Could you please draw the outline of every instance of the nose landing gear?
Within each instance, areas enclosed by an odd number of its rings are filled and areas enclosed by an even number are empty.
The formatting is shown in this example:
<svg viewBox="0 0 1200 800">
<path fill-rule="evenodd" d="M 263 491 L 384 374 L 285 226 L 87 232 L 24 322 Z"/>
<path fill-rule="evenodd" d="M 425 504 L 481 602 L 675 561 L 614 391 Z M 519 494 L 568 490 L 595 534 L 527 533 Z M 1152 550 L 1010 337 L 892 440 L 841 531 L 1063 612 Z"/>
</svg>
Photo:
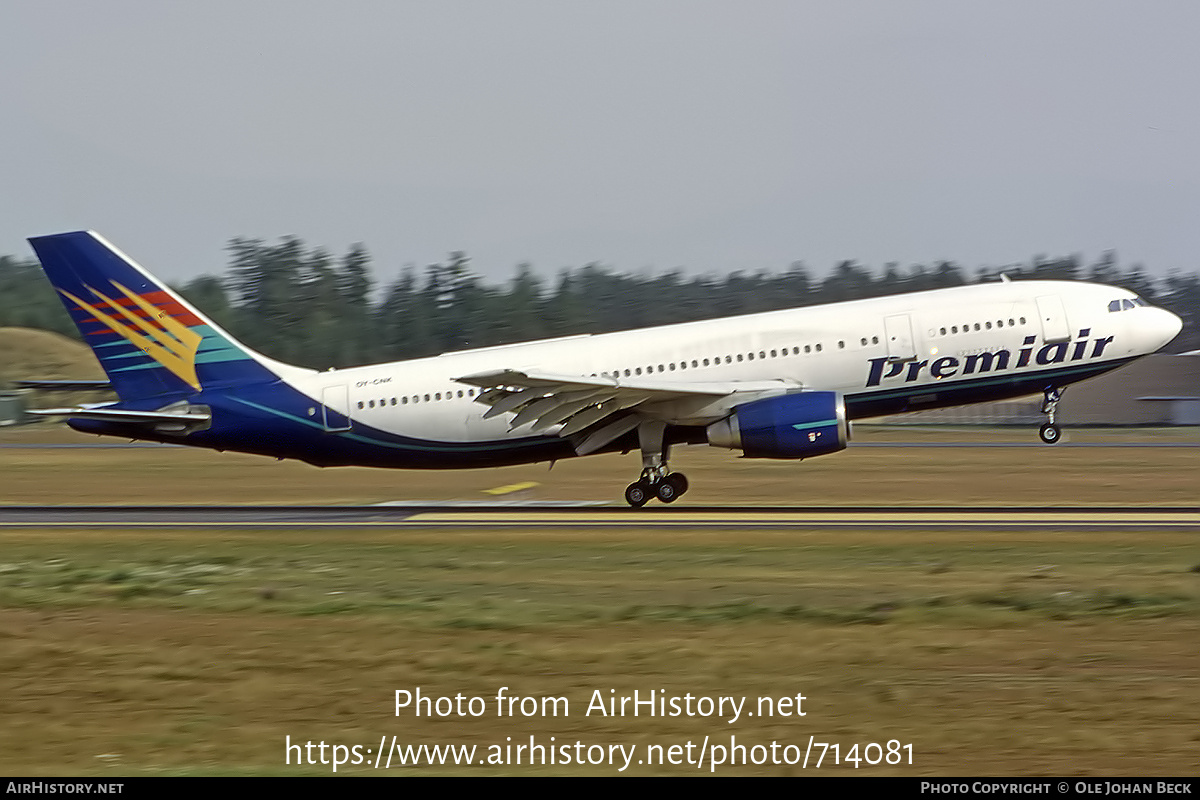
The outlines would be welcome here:
<svg viewBox="0 0 1200 800">
<path fill-rule="evenodd" d="M 1039 430 L 1039 437 L 1045 444 L 1057 444 L 1061 439 L 1062 432 L 1055 422 L 1056 407 L 1066 388 L 1049 387 L 1044 390 L 1044 397 L 1041 412 L 1047 414 L 1048 420 Z"/>
</svg>

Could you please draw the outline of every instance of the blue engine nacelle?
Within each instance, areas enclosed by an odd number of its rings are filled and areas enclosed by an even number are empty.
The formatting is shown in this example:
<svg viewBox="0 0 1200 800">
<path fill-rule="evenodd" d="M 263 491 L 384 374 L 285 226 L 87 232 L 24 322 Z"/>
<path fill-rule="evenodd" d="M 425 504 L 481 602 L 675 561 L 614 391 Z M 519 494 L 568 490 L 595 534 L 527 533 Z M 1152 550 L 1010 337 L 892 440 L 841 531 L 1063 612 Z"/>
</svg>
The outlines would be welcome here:
<svg viewBox="0 0 1200 800">
<path fill-rule="evenodd" d="M 730 416 L 706 427 L 709 445 L 744 451 L 745 457 L 764 458 L 805 458 L 832 453 L 845 449 L 849 440 L 849 430 L 843 397 L 837 392 L 815 391 L 783 395 L 746 403 L 735 407 Z"/>
</svg>

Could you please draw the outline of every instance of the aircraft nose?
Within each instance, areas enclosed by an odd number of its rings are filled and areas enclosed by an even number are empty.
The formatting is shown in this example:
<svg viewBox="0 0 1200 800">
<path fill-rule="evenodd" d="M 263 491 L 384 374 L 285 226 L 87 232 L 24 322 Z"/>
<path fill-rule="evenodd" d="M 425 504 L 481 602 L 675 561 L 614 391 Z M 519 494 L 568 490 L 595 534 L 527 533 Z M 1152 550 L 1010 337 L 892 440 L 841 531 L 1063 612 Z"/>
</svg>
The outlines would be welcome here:
<svg viewBox="0 0 1200 800">
<path fill-rule="evenodd" d="M 1178 315 L 1161 308 L 1155 308 L 1156 313 L 1153 322 L 1155 335 L 1160 341 L 1159 347 L 1164 346 L 1175 338 L 1182 329 L 1183 321 Z"/>
</svg>

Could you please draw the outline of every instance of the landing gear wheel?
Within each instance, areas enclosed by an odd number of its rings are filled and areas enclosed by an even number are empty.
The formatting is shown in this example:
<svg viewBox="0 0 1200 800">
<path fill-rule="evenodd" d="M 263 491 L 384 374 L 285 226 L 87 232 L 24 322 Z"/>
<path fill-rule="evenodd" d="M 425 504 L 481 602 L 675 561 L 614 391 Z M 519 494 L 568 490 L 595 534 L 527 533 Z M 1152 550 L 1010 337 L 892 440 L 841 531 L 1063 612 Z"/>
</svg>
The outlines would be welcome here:
<svg viewBox="0 0 1200 800">
<path fill-rule="evenodd" d="M 625 498 L 630 506 L 637 508 L 644 506 L 647 503 L 651 496 L 650 488 L 648 484 L 640 480 L 629 485 L 625 491 Z"/>
<path fill-rule="evenodd" d="M 1050 386 L 1044 389 L 1044 398 L 1041 411 L 1047 415 L 1047 422 L 1039 430 L 1039 437 L 1044 443 L 1053 445 L 1059 442 L 1061 438 L 1061 430 L 1056 424 L 1056 412 L 1058 403 L 1061 399 L 1065 388 Z"/>
<path fill-rule="evenodd" d="M 1059 442 L 1061 437 L 1061 430 L 1057 425 L 1049 423 L 1042 426 L 1039 430 L 1039 436 L 1044 443 L 1049 444 L 1055 444 Z"/>
<path fill-rule="evenodd" d="M 660 501 L 664 503 L 671 503 L 678 499 L 683 493 L 680 488 L 680 483 L 673 474 L 668 476 L 656 484 L 654 488 L 657 496 Z"/>
<path fill-rule="evenodd" d="M 658 492 L 659 499 L 665 502 L 672 502 L 679 497 L 686 493 L 689 487 L 687 477 L 682 473 L 675 472 L 668 475 L 663 479 L 662 483 L 669 483 L 674 490 L 674 495 L 670 500 L 664 499 L 661 489 Z"/>
</svg>

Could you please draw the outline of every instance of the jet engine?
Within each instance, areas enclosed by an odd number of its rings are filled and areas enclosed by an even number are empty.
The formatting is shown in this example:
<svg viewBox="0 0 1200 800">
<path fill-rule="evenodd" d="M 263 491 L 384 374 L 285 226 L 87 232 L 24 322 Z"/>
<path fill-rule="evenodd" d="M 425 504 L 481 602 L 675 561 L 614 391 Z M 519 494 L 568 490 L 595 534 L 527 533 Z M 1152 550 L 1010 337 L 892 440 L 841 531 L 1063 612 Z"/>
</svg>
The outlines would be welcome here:
<svg viewBox="0 0 1200 800">
<path fill-rule="evenodd" d="M 747 458 L 787 458 L 800 459 L 832 453 L 845 449 L 849 440 L 849 430 L 843 397 L 837 392 L 813 391 L 782 395 L 738 405 L 729 416 L 706 427 L 709 445 L 743 451 Z"/>
</svg>

